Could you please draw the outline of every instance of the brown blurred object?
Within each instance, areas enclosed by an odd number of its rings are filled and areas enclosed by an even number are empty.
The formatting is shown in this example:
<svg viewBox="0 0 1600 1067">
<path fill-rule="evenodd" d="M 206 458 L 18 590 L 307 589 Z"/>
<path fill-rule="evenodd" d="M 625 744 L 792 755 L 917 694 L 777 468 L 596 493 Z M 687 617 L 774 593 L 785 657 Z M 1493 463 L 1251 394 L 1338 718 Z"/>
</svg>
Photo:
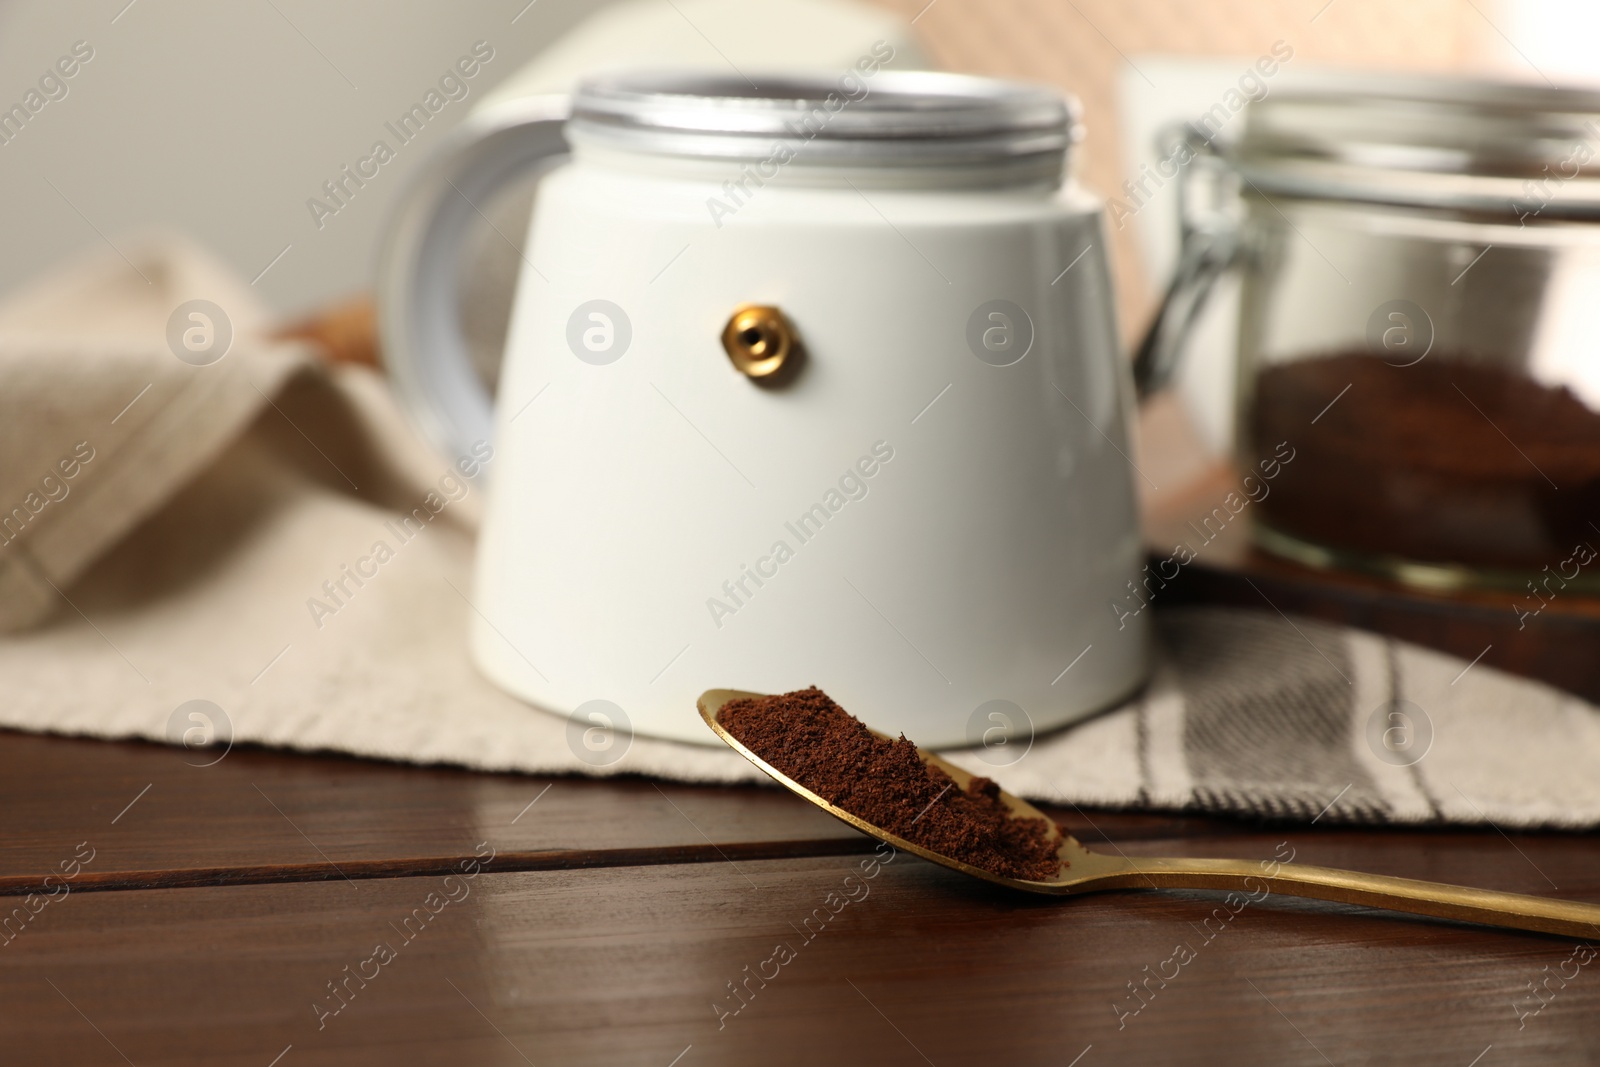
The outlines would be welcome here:
<svg viewBox="0 0 1600 1067">
<path fill-rule="evenodd" d="M 1373 0 L 1013 0 L 875 0 L 913 21 L 929 56 L 944 69 L 1047 83 L 1075 94 L 1083 104 L 1087 138 L 1077 164 L 1082 182 L 1101 196 L 1122 196 L 1126 152 L 1120 140 L 1118 77 L 1125 64 L 1137 64 L 1140 53 L 1251 58 L 1267 53 L 1279 39 L 1294 49 L 1293 69 L 1339 66 L 1395 71 L 1466 72 L 1491 70 L 1504 42 L 1475 0 L 1410 0 L 1403 4 Z M 1147 277 L 1132 226 L 1110 230 L 1119 315 L 1125 342 L 1141 333 L 1163 280 Z"/>
<path fill-rule="evenodd" d="M 329 361 L 355 363 L 381 368 L 382 364 L 378 335 L 375 304 L 372 297 L 365 295 L 338 302 L 318 313 L 280 328 L 271 337 L 280 340 L 303 340 L 317 346 L 323 357 Z"/>
<path fill-rule="evenodd" d="M 1386 635 L 1558 687 L 1591 702 L 1600 702 L 1600 598 L 1564 592 L 1536 613 L 1528 610 L 1533 597 L 1494 591 L 1431 593 L 1351 572 L 1312 569 L 1271 556 L 1249 545 L 1249 516 L 1243 516 L 1232 535 L 1185 566 L 1154 597 L 1155 610 L 1182 605 L 1229 605 L 1319 619 Z M 1157 569 L 1186 534 L 1191 545 L 1199 540 L 1185 521 L 1165 530 L 1179 539 L 1156 541 L 1161 532 L 1150 530 L 1146 544 L 1152 571 Z M 1226 494 L 1227 490 L 1201 502 L 1191 521 L 1201 521 Z"/>
<path fill-rule="evenodd" d="M 1141 482 L 1141 506 L 1152 606 L 1157 611 L 1182 605 L 1227 605 L 1319 619 L 1394 637 L 1555 686 L 1592 702 L 1600 702 L 1600 598 L 1564 589 L 1545 602 L 1524 593 L 1494 591 L 1431 592 L 1352 572 L 1310 568 L 1264 553 L 1252 545 L 1252 520 L 1262 509 L 1246 495 L 1233 468 L 1225 462 L 1206 461 L 1175 398 L 1164 394 L 1147 403 L 1140 412 L 1136 461 L 1155 488 Z"/>
</svg>

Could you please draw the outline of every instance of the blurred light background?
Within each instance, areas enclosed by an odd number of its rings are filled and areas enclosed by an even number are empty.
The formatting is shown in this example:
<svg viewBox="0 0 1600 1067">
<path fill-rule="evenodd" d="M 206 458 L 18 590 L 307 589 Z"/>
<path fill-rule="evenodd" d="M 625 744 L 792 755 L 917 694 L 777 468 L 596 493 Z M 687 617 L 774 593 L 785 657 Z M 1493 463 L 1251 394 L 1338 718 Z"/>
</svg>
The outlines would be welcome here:
<svg viewBox="0 0 1600 1067">
<path fill-rule="evenodd" d="M 298 314 L 370 288 L 377 240 L 405 176 L 477 101 L 585 18 L 617 6 L 604 0 L 480 0 L 458 3 L 253 0 L 222 4 L 177 0 L 14 0 L 0 5 L 0 107 L 11 107 L 80 40 L 94 55 L 23 129 L 0 147 L 0 203 L 5 203 L 5 241 L 0 246 L 0 294 L 79 250 L 153 225 L 184 230 L 229 263 L 280 315 Z M 941 68 L 1048 82 L 1075 93 L 1084 103 L 1088 134 L 1080 156 L 1081 178 L 1109 197 L 1149 154 L 1149 132 L 1199 100 L 1212 101 L 1251 62 L 1282 40 L 1295 52 L 1286 74 L 1333 65 L 1392 70 L 1469 71 L 1567 85 L 1596 78 L 1600 6 L 1555 0 L 1038 0 L 880 0 L 868 6 Z M 318 226 L 305 202 L 342 168 L 364 154 L 381 130 L 481 39 L 495 50 L 463 100 L 451 103 L 344 209 Z M 1164 204 L 1112 232 L 1124 333 L 1134 334 L 1149 312 L 1172 247 L 1172 214 Z M 726 27 L 705 17 L 677 28 L 684 44 L 727 62 Z M 777 0 L 744 0 L 750 11 Z"/>
</svg>

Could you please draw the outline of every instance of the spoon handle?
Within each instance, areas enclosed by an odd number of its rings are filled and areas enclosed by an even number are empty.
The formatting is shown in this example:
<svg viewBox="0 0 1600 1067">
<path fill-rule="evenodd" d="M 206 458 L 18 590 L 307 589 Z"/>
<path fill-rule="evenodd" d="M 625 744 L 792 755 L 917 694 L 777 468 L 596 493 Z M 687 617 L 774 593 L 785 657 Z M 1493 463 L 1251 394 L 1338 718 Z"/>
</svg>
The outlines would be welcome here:
<svg viewBox="0 0 1600 1067">
<path fill-rule="evenodd" d="M 1264 873 L 1260 863 L 1220 859 L 1161 859 L 1130 857 L 1126 870 L 1099 881 L 1098 887 L 1223 889 L 1239 891 L 1259 900 L 1272 893 L 1341 902 L 1487 925 L 1585 938 L 1600 938 L 1600 905 L 1296 864 L 1278 864 L 1274 874 Z"/>
</svg>

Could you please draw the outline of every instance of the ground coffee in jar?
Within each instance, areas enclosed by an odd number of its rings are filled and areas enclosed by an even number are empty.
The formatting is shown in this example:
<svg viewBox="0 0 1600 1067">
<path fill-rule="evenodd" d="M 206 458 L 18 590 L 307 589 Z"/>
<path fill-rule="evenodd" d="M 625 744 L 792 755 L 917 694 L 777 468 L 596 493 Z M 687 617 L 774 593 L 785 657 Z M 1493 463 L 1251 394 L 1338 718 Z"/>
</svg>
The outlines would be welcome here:
<svg viewBox="0 0 1600 1067">
<path fill-rule="evenodd" d="M 1194 194 L 1176 197 L 1183 243 L 1174 280 L 1138 356 L 1146 390 L 1162 384 L 1205 316 L 1196 312 L 1225 271 L 1237 277 L 1240 466 L 1248 472 L 1285 441 L 1297 458 L 1251 506 L 1262 547 L 1303 562 L 1361 569 L 1432 587 L 1538 590 L 1572 581 L 1570 560 L 1591 556 L 1600 512 L 1600 367 L 1591 350 L 1600 318 L 1600 98 L 1592 90 L 1432 75 L 1383 76 L 1354 71 L 1283 87 L 1249 103 L 1230 132 L 1192 128 L 1181 143 L 1195 151 L 1187 175 Z"/>
<path fill-rule="evenodd" d="M 1434 354 L 1412 365 L 1397 366 L 1367 352 L 1352 352 L 1267 365 L 1258 372 L 1246 427 L 1252 454 L 1270 455 L 1277 442 L 1290 441 L 1297 455 L 1259 505 L 1259 519 L 1274 529 L 1316 545 L 1414 561 L 1536 571 L 1568 555 L 1576 543 L 1594 539 L 1600 516 L 1600 416 L 1570 391 L 1485 362 Z"/>
<path fill-rule="evenodd" d="M 1061 867 L 1048 824 L 1039 819 L 1014 818 L 999 797 L 999 786 L 988 778 L 975 777 L 963 791 L 945 771 L 925 763 L 910 740 L 879 738 L 815 686 L 791 693 L 728 702 L 718 712 L 717 721 L 734 737 L 767 763 L 830 803 L 904 839 L 1004 877 L 1039 880 L 1053 879 Z"/>
</svg>

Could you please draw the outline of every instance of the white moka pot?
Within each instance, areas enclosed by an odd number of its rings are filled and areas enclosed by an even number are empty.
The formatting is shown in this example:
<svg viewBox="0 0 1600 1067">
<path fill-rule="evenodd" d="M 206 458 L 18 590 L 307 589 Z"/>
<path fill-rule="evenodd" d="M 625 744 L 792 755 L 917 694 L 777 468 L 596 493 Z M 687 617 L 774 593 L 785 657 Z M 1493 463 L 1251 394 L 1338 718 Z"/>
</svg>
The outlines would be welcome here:
<svg viewBox="0 0 1600 1067">
<path fill-rule="evenodd" d="M 1109 706 L 1140 685 L 1147 671 L 1147 616 L 1121 608 L 1142 560 L 1127 444 L 1130 392 L 1116 339 L 1099 204 L 1068 178 L 1064 160 L 1076 129 L 1068 101 L 1049 90 L 954 75 L 877 71 L 866 61 L 846 76 L 745 78 L 681 74 L 612 75 L 583 84 L 572 102 L 522 101 L 479 120 L 423 181 L 437 190 L 430 210 L 405 214 L 392 237 L 381 288 L 387 357 L 399 391 L 433 439 L 455 456 L 494 450 L 470 616 L 472 654 L 489 678 L 542 710 L 655 736 L 709 743 L 694 700 L 709 687 L 778 692 L 815 684 L 874 725 L 931 745 L 1010 744 Z M 495 409 L 467 363 L 455 324 L 454 250 L 479 201 L 511 177 L 553 160 L 537 198 Z"/>
</svg>

